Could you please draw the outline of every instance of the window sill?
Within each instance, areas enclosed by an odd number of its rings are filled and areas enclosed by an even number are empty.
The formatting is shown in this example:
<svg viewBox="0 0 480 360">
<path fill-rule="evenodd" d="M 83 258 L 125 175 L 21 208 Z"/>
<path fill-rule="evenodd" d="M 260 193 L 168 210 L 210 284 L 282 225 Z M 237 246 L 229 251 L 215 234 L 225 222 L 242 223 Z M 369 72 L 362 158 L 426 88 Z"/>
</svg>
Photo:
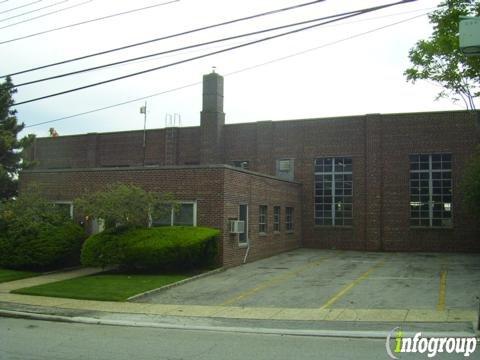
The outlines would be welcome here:
<svg viewBox="0 0 480 360">
<path fill-rule="evenodd" d="M 265 232 L 262 232 L 258 233 L 258 236 L 261 237 L 266 237 L 267 235 L 267 233 Z"/>
<path fill-rule="evenodd" d="M 247 243 L 239 243 L 238 246 L 240 248 L 247 248 L 249 244 L 248 245 L 248 241 Z"/>
<path fill-rule="evenodd" d="M 274 231 L 273 234 L 278 236 L 279 235 L 282 233 L 279 231 Z"/>
<path fill-rule="evenodd" d="M 317 230 L 324 229 L 330 229 L 347 230 L 351 230 L 353 229 L 353 225 L 341 225 L 343 226 L 337 225 L 314 225 L 314 229 L 319 229 Z"/>
<path fill-rule="evenodd" d="M 290 231 L 285 231 L 286 234 L 294 234 L 294 231 L 292 230 Z"/>
<path fill-rule="evenodd" d="M 417 230 L 421 231 L 428 230 L 452 230 L 455 228 L 452 226 L 410 226 L 410 230 Z"/>
</svg>

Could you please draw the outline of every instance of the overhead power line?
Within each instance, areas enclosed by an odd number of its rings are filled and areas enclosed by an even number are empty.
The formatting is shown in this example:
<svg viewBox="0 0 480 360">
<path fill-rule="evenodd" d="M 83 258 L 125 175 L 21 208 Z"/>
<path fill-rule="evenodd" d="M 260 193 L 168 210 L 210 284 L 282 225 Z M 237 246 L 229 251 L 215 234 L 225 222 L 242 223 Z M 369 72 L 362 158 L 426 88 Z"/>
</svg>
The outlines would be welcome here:
<svg viewBox="0 0 480 360">
<path fill-rule="evenodd" d="M 32 5 L 40 2 L 44 0 L 37 0 L 32 2 L 13 8 L 11 8 L 6 10 L 0 11 L 0 15 L 1 14 L 9 12 L 22 8 Z"/>
<path fill-rule="evenodd" d="M 144 74 L 166 68 L 178 65 L 222 53 L 245 47 L 278 38 L 296 33 L 346 19 L 393 6 L 409 2 L 415 0 L 405 0 L 397 2 L 360 10 L 356 13 L 348 15 L 324 22 L 293 30 L 275 35 L 238 45 L 190 58 L 178 61 L 168 64 L 121 76 L 67 90 L 27 100 L 14 104 L 17 106 L 32 102 L 41 100 L 78 91 L 116 81 Z"/>
<path fill-rule="evenodd" d="M 320 21 L 347 15 L 360 13 L 358 10 L 350 12 L 312 19 L 280 26 L 265 29 L 218 39 L 177 48 L 149 54 L 141 56 L 105 64 L 79 70 L 61 74 L 39 79 L 17 84 L 14 87 L 16 88 L 37 83 L 69 76 L 92 71 L 127 63 L 167 54 L 181 51 L 204 46 L 227 41 L 274 31 Z"/>
<path fill-rule="evenodd" d="M 79 22 L 47 30 L 27 35 L 7 40 L 0 42 L 0 44 L 4 44 L 20 40 L 29 38 L 40 35 L 45 34 L 64 29 L 78 26 L 90 23 L 115 17 L 128 14 L 153 8 L 166 5 L 181 1 L 179 0 L 172 0 L 170 1 L 156 4 L 140 8 L 133 9 L 126 11 L 118 13 L 108 15 L 100 17 Z"/>
<path fill-rule="evenodd" d="M 414 20 L 415 19 L 428 15 L 428 13 L 425 13 L 386 25 L 369 30 L 368 31 L 352 35 L 335 41 L 294 53 L 258 64 L 247 67 L 224 74 L 222 75 L 225 77 L 238 74 L 278 62 L 302 55 L 343 42 L 359 37 L 363 36 L 391 27 Z M 201 85 L 201 81 L 198 82 L 187 84 L 159 92 L 132 99 L 106 106 L 54 119 L 28 125 L 24 128 L 29 128 L 61 121 L 94 113 L 148 99 L 158 96 L 196 86 Z"/>
<path fill-rule="evenodd" d="M 70 1 L 68 0 L 62 0 L 62 1 L 51 4 L 43 7 L 32 10 L 19 14 L 15 15 L 5 18 L 0 19 L 0 22 L 2 22 L 19 17 L 32 13 L 37 12 L 43 10 L 47 8 L 53 7 L 58 5 Z"/>
<path fill-rule="evenodd" d="M 58 13 L 74 8 L 81 6 L 88 3 L 92 2 L 94 0 L 89 0 L 76 4 L 60 9 L 47 13 L 37 16 L 26 19 L 4 26 L 0 27 L 0 29 L 3 29 L 21 24 L 35 20 L 41 18 L 54 14 Z"/>
<path fill-rule="evenodd" d="M 316 0 L 283 8 L 269 11 L 240 18 L 193 29 L 173 34 L 152 39 L 102 51 L 81 56 L 61 61 L 40 66 L 0 76 L 1 77 L 12 76 L 26 73 L 64 64 L 89 58 L 135 47 L 151 43 L 182 36 L 214 28 L 232 24 L 265 16 L 276 14 L 323 2 L 326 0 Z"/>
</svg>

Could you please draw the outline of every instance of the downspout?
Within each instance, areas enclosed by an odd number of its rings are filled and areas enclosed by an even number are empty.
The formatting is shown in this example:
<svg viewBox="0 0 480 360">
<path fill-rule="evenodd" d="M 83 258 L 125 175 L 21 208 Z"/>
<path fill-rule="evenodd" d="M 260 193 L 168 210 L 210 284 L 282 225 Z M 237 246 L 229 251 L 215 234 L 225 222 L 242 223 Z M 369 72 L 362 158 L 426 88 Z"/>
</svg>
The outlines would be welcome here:
<svg viewBox="0 0 480 360">
<path fill-rule="evenodd" d="M 248 239 L 247 241 L 247 248 L 246 253 L 243 260 L 243 264 L 245 264 L 246 263 L 250 248 L 250 243 Z"/>
</svg>

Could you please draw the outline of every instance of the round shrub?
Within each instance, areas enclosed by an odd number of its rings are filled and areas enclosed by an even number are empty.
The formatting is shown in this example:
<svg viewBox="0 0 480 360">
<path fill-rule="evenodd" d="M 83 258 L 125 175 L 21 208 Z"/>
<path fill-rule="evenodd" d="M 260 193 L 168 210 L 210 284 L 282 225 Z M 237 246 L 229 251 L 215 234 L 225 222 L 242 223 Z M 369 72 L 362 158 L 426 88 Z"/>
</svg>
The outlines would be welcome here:
<svg viewBox="0 0 480 360">
<path fill-rule="evenodd" d="M 89 237 L 83 246 L 81 259 L 83 264 L 89 266 L 119 266 L 124 268 L 149 271 L 154 270 L 180 271 L 207 267 L 216 264 L 218 252 L 217 243 L 218 230 L 198 227 L 162 227 L 158 228 L 125 229 L 121 231 L 108 231 Z"/>
<path fill-rule="evenodd" d="M 15 269 L 42 270 L 50 269 L 79 264 L 81 247 L 85 237 L 83 229 L 79 226 L 71 222 L 59 225 L 33 223 L 31 226 L 17 227 L 10 226 L 4 234 L 0 235 L 0 265 L 4 267 Z"/>
</svg>

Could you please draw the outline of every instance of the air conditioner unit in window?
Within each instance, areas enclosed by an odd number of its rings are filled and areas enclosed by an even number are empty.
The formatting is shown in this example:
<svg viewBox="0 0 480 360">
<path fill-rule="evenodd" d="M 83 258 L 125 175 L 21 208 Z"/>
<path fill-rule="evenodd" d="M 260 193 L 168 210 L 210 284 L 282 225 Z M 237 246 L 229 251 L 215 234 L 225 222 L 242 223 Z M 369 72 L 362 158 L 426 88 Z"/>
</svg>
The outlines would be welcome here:
<svg viewBox="0 0 480 360">
<path fill-rule="evenodd" d="M 230 233 L 233 234 L 240 234 L 245 232 L 245 221 L 234 220 L 230 220 Z"/>
</svg>

